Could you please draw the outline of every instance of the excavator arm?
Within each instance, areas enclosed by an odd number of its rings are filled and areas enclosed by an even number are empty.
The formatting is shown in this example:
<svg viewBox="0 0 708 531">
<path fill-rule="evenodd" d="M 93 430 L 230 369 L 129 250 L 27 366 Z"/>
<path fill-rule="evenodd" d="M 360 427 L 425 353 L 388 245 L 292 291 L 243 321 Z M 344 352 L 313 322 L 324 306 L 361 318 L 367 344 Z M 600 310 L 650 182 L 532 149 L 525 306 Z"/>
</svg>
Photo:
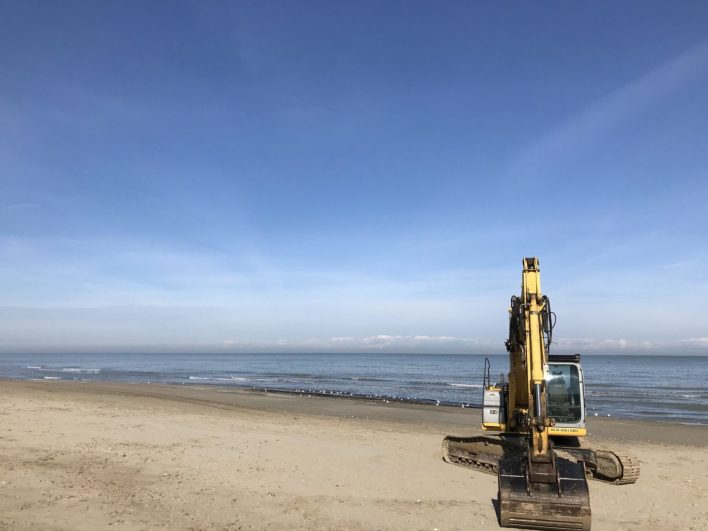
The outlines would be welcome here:
<svg viewBox="0 0 708 531">
<path fill-rule="evenodd" d="M 550 343 L 551 321 L 550 303 L 541 291 L 540 272 L 537 258 L 523 258 L 521 297 L 513 297 L 510 312 L 510 336 L 506 344 L 510 359 L 510 366 L 507 405 L 509 428 L 521 436 L 520 452 L 503 454 L 498 469 L 500 525 L 531 528 L 590 529 L 590 513 L 589 496 L 583 463 L 561 457 L 555 453 L 548 431 L 556 422 L 547 415 L 548 348 Z"/>
<path fill-rule="evenodd" d="M 530 434 L 530 455 L 535 462 L 546 462 L 550 461 L 549 429 L 554 423 L 546 414 L 547 396 L 545 382 L 548 371 L 547 345 L 544 339 L 544 322 L 548 322 L 547 314 L 549 310 L 548 299 L 541 294 L 540 274 L 537 258 L 525 258 L 522 276 L 522 287 L 521 298 L 513 297 L 510 312 L 510 337 L 506 344 L 510 359 L 510 382 L 509 407 L 512 417 L 512 426 L 516 424 Z"/>
</svg>

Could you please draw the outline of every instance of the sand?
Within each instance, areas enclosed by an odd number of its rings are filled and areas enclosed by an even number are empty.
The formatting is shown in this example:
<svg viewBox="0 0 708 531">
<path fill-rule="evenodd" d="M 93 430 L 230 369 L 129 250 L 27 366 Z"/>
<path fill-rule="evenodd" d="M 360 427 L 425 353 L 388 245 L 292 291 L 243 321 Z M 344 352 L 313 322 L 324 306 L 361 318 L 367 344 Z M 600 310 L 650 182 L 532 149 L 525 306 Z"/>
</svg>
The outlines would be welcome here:
<svg viewBox="0 0 708 531">
<path fill-rule="evenodd" d="M 479 434 L 480 411 L 475 410 L 259 393 L 223 388 L 71 382 L 0 382 L 0 529 L 429 529 L 496 529 L 496 478 L 442 462 L 439 446 L 445 433 Z M 596 447 L 610 447 L 634 453 L 641 460 L 642 474 L 636 485 L 616 486 L 590 481 L 593 529 L 708 529 L 708 427 L 592 418 L 590 443 Z"/>
</svg>

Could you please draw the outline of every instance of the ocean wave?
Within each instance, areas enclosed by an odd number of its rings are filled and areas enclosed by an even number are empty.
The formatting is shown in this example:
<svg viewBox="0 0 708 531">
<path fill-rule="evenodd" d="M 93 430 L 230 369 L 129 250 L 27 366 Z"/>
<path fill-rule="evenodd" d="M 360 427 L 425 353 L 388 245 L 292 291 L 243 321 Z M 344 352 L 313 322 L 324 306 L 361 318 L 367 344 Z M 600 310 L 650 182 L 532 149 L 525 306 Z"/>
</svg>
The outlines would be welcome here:
<svg viewBox="0 0 708 531">
<path fill-rule="evenodd" d="M 287 392 L 394 400 L 407 400 L 427 403 L 474 404 L 474 408 L 482 403 L 483 357 L 458 355 L 391 355 L 377 353 L 347 356 L 311 354 L 304 356 L 253 354 L 225 355 L 163 354 L 147 357 L 135 354 L 68 355 L 39 357 L 35 355 L 15 356 L 3 360 L 2 376 L 12 378 L 68 381 L 75 379 L 128 382 L 154 382 L 276 390 Z M 586 356 L 584 360 L 587 415 L 635 418 L 647 418 L 708 424 L 708 357 L 666 357 Z M 495 375 L 508 364 L 508 356 L 491 356 Z"/>
<path fill-rule="evenodd" d="M 50 368 L 42 366 L 29 366 L 26 368 L 37 370 L 44 372 L 74 373 L 84 373 L 95 374 L 101 372 L 101 368 L 92 368 L 72 367 L 54 368 Z"/>
<path fill-rule="evenodd" d="M 210 377 L 192 376 L 187 377 L 189 380 L 210 381 L 247 381 L 247 378 L 241 377 Z"/>
</svg>

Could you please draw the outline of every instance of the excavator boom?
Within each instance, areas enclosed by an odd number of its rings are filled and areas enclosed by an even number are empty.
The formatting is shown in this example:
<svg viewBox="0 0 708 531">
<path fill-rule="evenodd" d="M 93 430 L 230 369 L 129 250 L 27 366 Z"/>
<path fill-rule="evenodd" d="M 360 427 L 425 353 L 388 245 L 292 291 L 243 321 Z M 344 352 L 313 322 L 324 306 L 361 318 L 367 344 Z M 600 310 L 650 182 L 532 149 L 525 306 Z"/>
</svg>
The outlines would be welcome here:
<svg viewBox="0 0 708 531">
<path fill-rule="evenodd" d="M 583 463 L 557 456 L 550 439 L 549 428 L 555 425 L 555 420 L 547 415 L 548 397 L 546 382 L 549 374 L 548 367 L 549 325 L 551 321 L 550 302 L 541 292 L 540 272 L 537 258 L 523 258 L 521 297 L 512 297 L 510 312 L 510 335 L 506 344 L 510 359 L 509 387 L 507 400 L 508 422 L 522 437 L 521 451 L 503 454 L 498 465 L 499 505 L 499 518 L 501 526 L 548 529 L 552 528 L 589 530 L 591 518 L 588 487 Z"/>
</svg>

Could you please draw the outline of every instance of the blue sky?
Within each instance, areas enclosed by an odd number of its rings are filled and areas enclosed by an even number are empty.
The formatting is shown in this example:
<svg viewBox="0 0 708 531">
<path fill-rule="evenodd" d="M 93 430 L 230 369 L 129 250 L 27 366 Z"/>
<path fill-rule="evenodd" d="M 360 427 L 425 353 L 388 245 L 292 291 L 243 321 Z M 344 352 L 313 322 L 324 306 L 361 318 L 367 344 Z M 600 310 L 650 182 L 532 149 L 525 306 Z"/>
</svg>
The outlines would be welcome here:
<svg viewBox="0 0 708 531">
<path fill-rule="evenodd" d="M 509 296 L 519 290 L 521 257 L 535 255 L 541 259 L 544 286 L 559 317 L 556 332 L 560 350 L 591 352 L 708 353 L 708 324 L 703 307 L 708 295 L 708 8 L 704 2 L 682 2 L 680 9 L 663 2 L 536 3 L 448 2 L 45 2 L 0 3 L 0 351 L 303 351 L 502 352 Z"/>
</svg>

